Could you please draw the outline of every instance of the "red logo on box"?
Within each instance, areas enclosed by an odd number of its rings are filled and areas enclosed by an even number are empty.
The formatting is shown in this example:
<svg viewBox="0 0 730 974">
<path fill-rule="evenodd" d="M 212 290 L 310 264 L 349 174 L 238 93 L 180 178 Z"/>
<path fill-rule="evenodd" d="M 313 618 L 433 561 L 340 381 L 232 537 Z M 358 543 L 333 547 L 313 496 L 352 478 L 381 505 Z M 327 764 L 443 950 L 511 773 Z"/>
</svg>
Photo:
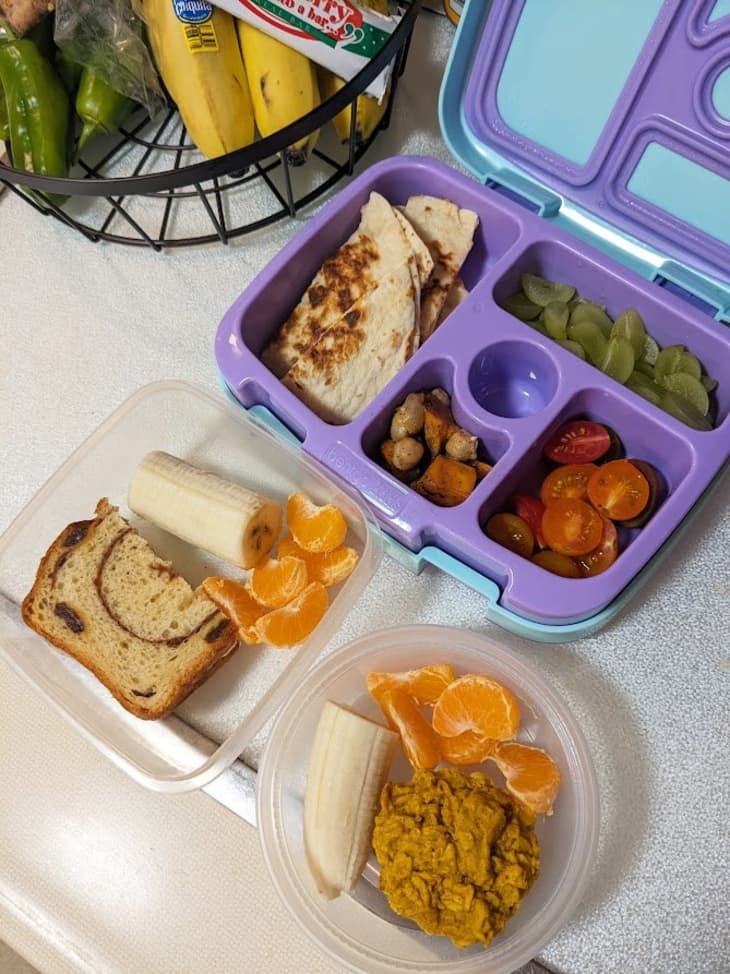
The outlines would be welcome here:
<svg viewBox="0 0 730 974">
<path fill-rule="evenodd" d="M 350 33 L 352 28 L 360 28 L 363 24 L 363 17 L 360 10 L 351 6 L 346 0 L 274 0 L 282 10 L 281 17 L 264 9 L 253 0 L 239 0 L 239 2 L 258 18 L 281 30 L 301 38 L 310 38 L 311 34 L 294 26 L 289 19 L 310 25 L 336 41 L 343 40 Z"/>
</svg>

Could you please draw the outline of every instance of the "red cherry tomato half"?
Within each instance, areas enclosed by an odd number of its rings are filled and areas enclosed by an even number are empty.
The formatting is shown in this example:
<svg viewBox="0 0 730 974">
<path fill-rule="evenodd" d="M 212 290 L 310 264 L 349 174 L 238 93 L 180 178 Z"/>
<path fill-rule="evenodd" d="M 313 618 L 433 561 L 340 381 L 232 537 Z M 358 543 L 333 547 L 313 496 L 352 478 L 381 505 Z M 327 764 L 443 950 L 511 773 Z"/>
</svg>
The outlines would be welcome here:
<svg viewBox="0 0 730 974">
<path fill-rule="evenodd" d="M 599 545 L 593 550 L 586 554 L 575 559 L 583 577 L 592 577 L 602 573 L 613 564 L 618 556 L 618 537 L 616 527 L 610 519 L 602 516 L 603 526 L 603 534 Z"/>
<path fill-rule="evenodd" d="M 542 519 L 546 506 L 537 498 L 527 494 L 515 493 L 509 500 L 516 515 L 522 518 L 529 526 L 539 548 L 545 548 L 546 544 L 542 535 Z"/>
<path fill-rule="evenodd" d="M 587 492 L 587 486 L 591 477 L 599 468 L 593 464 L 571 464 L 557 467 L 543 481 L 540 492 L 541 500 L 546 507 L 555 501 L 561 499 L 585 499 Z"/>
<path fill-rule="evenodd" d="M 582 464 L 595 462 L 606 454 L 612 446 L 612 440 L 608 429 L 599 423 L 581 420 L 566 423 L 557 429 L 544 448 L 545 455 L 551 460 L 560 464 Z"/>
<path fill-rule="evenodd" d="M 600 514 L 584 501 L 570 498 L 556 500 L 547 506 L 542 523 L 543 535 L 549 547 L 560 554 L 571 556 L 586 555 L 598 546 L 603 534 L 603 523 Z"/>
</svg>

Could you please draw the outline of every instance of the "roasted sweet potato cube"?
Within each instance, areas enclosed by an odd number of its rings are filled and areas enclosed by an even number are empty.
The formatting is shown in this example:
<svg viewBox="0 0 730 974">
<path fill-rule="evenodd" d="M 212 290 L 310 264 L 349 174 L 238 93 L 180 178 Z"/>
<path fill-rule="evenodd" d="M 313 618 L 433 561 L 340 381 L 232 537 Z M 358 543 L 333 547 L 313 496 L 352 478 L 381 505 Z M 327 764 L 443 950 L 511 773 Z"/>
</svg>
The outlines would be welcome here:
<svg viewBox="0 0 730 974">
<path fill-rule="evenodd" d="M 437 456 L 429 465 L 423 474 L 412 486 L 416 490 L 437 505 L 445 507 L 455 506 L 463 502 L 473 490 L 477 479 L 477 473 L 474 467 L 444 456 Z"/>
<path fill-rule="evenodd" d="M 424 402 L 424 436 L 428 449 L 434 458 L 443 451 L 447 439 L 457 428 L 449 403 L 427 392 Z"/>
<path fill-rule="evenodd" d="M 469 465 L 473 466 L 476 472 L 477 481 L 481 481 L 492 469 L 492 465 L 488 463 L 479 460 L 475 460 Z"/>
</svg>

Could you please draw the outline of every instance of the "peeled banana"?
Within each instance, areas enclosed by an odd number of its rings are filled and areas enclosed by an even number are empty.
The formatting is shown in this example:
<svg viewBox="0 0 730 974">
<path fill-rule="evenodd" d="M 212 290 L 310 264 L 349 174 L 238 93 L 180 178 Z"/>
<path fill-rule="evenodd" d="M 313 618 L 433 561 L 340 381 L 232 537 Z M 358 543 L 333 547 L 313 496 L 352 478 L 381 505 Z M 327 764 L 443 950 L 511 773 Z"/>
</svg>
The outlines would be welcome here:
<svg viewBox="0 0 730 974">
<path fill-rule="evenodd" d="M 237 39 L 233 16 L 212 5 L 207 18 L 203 19 L 197 14 L 185 20 L 185 13 L 177 14 L 178 5 L 170 0 L 144 0 L 142 8 L 155 61 L 166 86 L 177 106 L 191 139 L 204 156 L 213 158 L 249 145 L 254 139 L 254 116 L 246 74 Z"/>
<path fill-rule="evenodd" d="M 320 892 L 329 900 L 354 888 L 369 857 L 375 816 L 379 808 L 380 793 L 385 782 L 398 739 L 398 734 L 328 700 L 324 705 L 316 731 L 307 777 L 304 806 L 304 841 L 306 857 Z"/>
<path fill-rule="evenodd" d="M 242 568 L 251 568 L 267 554 L 277 539 L 281 528 L 282 512 L 278 503 L 191 465 L 180 459 L 162 451 L 154 451 L 145 455 L 137 467 L 128 490 L 128 505 L 134 513 L 180 538 Z"/>
<path fill-rule="evenodd" d="M 321 103 L 316 68 L 307 57 L 245 22 L 237 21 L 237 29 L 247 73 L 256 124 L 261 135 L 265 137 L 272 134 L 312 111 Z M 291 165 L 301 165 L 306 161 L 320 134 L 316 131 L 286 149 L 287 158 Z"/>
<path fill-rule="evenodd" d="M 355 137 L 357 146 L 366 142 L 382 119 L 388 106 L 389 90 L 387 90 L 380 103 L 373 97 L 366 95 L 357 96 L 356 103 Z M 323 98 L 328 99 L 341 90 L 347 83 L 327 69 L 319 68 L 320 89 Z M 349 141 L 353 107 L 351 102 L 335 116 L 332 120 L 338 136 L 343 143 Z"/>
</svg>

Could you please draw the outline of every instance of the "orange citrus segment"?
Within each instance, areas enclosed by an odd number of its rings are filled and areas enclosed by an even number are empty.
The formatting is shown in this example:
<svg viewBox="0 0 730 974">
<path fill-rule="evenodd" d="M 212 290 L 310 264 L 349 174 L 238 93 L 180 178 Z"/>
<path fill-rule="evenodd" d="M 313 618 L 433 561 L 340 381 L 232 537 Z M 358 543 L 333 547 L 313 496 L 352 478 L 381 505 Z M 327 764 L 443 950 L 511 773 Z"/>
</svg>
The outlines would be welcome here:
<svg viewBox="0 0 730 974">
<path fill-rule="evenodd" d="M 454 672 L 450 665 L 442 664 L 436 664 L 408 671 L 391 673 L 387 672 L 372 672 L 367 675 L 367 688 L 370 694 L 377 699 L 387 690 L 396 689 L 403 689 L 421 706 L 435 704 L 441 694 L 454 679 Z"/>
<path fill-rule="evenodd" d="M 270 608 L 279 608 L 286 605 L 299 595 L 308 582 L 307 566 L 303 560 L 292 556 L 287 556 L 278 559 L 269 558 L 251 572 L 248 585 L 250 593 L 256 601 Z"/>
<path fill-rule="evenodd" d="M 498 740 L 507 740 L 515 736 L 520 722 L 520 707 L 515 697 L 508 689 L 489 677 L 478 675 L 465 675 L 455 680 L 443 691 L 434 708 L 432 721 L 434 731 L 445 737 L 455 737 L 469 730 L 478 735 Z"/>
<path fill-rule="evenodd" d="M 491 758 L 505 777 L 506 789 L 535 813 L 551 815 L 561 780 L 560 770 L 552 758 L 540 748 L 515 742 L 497 743 Z"/>
<path fill-rule="evenodd" d="M 286 514 L 289 531 L 297 544 L 308 552 L 319 553 L 330 552 L 342 545 L 347 533 L 347 523 L 341 511 L 333 505 L 318 506 L 304 494 L 300 492 L 290 496 L 287 502 Z"/>
<path fill-rule="evenodd" d="M 403 750 L 408 761 L 415 768 L 434 768 L 440 761 L 440 752 L 436 735 L 427 720 L 421 713 L 417 704 L 409 694 L 401 689 L 386 690 L 378 697 L 378 701 L 392 729 L 399 734 Z"/>
<path fill-rule="evenodd" d="M 237 628 L 240 639 L 248 644 L 256 644 L 261 642 L 261 638 L 258 633 L 255 626 L 256 621 L 266 612 L 266 608 L 255 600 L 243 585 L 235 581 L 218 577 L 209 577 L 203 581 L 202 586 L 206 594 L 215 604 L 233 623 Z"/>
<path fill-rule="evenodd" d="M 300 643 L 310 635 L 321 620 L 327 610 L 329 601 L 326 589 L 320 582 L 312 582 L 292 601 L 284 607 L 276 609 L 261 616 L 256 622 L 256 630 L 261 640 L 277 648 L 286 648 Z"/>
<path fill-rule="evenodd" d="M 341 546 L 330 552 L 318 554 L 306 551 L 297 544 L 291 535 L 286 535 L 280 542 L 278 548 L 278 558 L 289 555 L 302 559 L 306 564 L 310 581 L 318 581 L 327 587 L 337 585 L 343 581 L 350 575 L 358 561 L 358 554 L 353 548 Z"/>
<path fill-rule="evenodd" d="M 483 763 L 492 754 L 497 744 L 493 739 L 484 737 L 471 731 L 466 731 L 454 737 L 438 737 L 441 755 L 444 760 L 454 765 L 470 765 Z"/>
</svg>

